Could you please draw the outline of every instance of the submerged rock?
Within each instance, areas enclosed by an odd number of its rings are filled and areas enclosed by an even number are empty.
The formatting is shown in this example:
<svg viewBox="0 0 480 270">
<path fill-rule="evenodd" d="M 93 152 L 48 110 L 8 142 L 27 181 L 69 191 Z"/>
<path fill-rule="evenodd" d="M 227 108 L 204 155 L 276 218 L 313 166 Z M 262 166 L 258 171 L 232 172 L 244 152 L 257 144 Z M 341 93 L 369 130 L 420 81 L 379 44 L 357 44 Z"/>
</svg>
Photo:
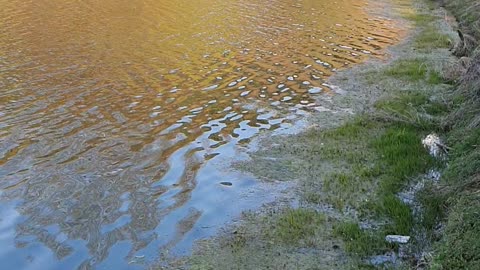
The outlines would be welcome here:
<svg viewBox="0 0 480 270">
<path fill-rule="evenodd" d="M 227 181 L 224 181 L 219 183 L 222 185 L 227 186 L 232 186 L 233 184 L 232 183 Z"/>
<path fill-rule="evenodd" d="M 310 94 L 317 94 L 322 92 L 323 90 L 322 88 L 318 87 L 314 87 L 308 90 L 309 95 Z"/>
</svg>

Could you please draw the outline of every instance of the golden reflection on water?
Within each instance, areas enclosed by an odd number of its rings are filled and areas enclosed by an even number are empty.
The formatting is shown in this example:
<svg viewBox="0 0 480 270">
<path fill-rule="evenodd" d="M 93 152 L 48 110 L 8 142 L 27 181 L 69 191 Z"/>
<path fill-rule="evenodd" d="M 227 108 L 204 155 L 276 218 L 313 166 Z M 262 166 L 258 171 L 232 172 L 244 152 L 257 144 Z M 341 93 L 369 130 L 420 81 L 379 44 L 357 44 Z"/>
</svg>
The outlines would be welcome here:
<svg viewBox="0 0 480 270">
<path fill-rule="evenodd" d="M 267 113 L 245 108 L 244 104 L 260 102 L 258 106 L 283 110 L 307 110 L 314 97 L 308 91 L 315 86 L 330 91 L 322 82 L 334 71 L 365 60 L 369 56 L 383 55 L 382 48 L 395 42 L 398 34 L 393 22 L 364 12 L 368 2 L 347 0 L 329 1 L 299 0 L 295 1 L 223 0 L 176 1 L 48 0 L 32 1 L 0 0 L 0 165 L 2 195 L 5 200 L 21 200 L 18 212 L 26 218 L 18 224 L 15 237 L 18 243 L 28 243 L 21 238 L 31 235 L 55 252 L 58 260 L 77 251 L 65 241 L 56 241 L 54 236 L 62 234 L 65 239 L 84 239 L 90 255 L 82 264 L 93 265 L 105 259 L 110 248 L 122 239 L 132 243 L 130 255 L 149 245 L 158 235 L 161 221 L 179 209 L 194 207 L 191 197 L 198 184 L 197 171 L 210 159 L 223 154 L 222 145 L 239 144 L 264 129 L 276 129 L 285 121 Z M 194 225 L 180 217 L 171 219 L 173 223 Z M 60 231 L 49 235 L 48 226 L 58 226 Z M 196 221 L 204 209 L 193 210 Z M 183 232 L 174 238 L 181 241 Z M 101 229 L 112 223 L 110 230 Z"/>
</svg>

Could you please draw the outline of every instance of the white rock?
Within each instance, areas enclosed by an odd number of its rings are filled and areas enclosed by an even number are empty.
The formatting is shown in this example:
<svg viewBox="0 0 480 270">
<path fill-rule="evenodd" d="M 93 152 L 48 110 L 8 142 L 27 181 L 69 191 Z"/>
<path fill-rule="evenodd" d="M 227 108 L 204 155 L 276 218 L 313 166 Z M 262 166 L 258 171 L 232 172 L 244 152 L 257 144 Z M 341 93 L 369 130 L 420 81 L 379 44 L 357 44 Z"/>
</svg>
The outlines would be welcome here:
<svg viewBox="0 0 480 270">
<path fill-rule="evenodd" d="M 411 236 L 394 235 L 387 235 L 385 238 L 386 241 L 390 243 L 396 243 L 405 244 L 409 241 L 410 237 Z"/>
<path fill-rule="evenodd" d="M 429 152 L 431 156 L 437 157 L 441 155 L 442 154 L 442 150 L 441 147 L 443 144 L 441 140 L 437 134 L 433 133 L 425 137 L 422 141 L 423 146 L 428 149 Z"/>
</svg>

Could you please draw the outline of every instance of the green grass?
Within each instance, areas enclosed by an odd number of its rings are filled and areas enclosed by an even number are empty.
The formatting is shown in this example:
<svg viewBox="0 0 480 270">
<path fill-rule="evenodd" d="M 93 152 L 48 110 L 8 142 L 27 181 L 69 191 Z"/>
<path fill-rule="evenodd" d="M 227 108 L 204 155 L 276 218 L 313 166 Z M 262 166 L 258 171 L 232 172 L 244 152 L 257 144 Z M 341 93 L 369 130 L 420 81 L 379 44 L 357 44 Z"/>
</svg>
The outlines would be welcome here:
<svg viewBox="0 0 480 270">
<path fill-rule="evenodd" d="M 388 128 L 384 134 L 380 138 L 373 140 L 372 145 L 378 155 L 382 157 L 381 162 L 383 166 L 384 173 L 381 184 L 383 188 L 382 192 L 394 193 L 399 191 L 405 183 L 411 177 L 424 172 L 433 164 L 433 160 L 422 146 L 420 142 L 421 137 L 419 132 L 414 127 L 397 124 Z"/>
<path fill-rule="evenodd" d="M 480 233 L 480 196 L 478 194 L 463 194 L 449 211 L 447 222 L 443 237 L 436 247 L 437 252 L 431 269 L 480 269 L 480 243 L 479 239 Z"/>
<path fill-rule="evenodd" d="M 414 12 L 416 13 L 409 14 L 405 16 L 405 18 L 411 21 L 418 27 L 425 27 L 432 23 L 431 22 L 436 20 L 435 16 L 428 14 L 424 13 L 420 13 Z"/>
<path fill-rule="evenodd" d="M 451 131 L 448 142 L 452 147 L 453 150 L 450 151 L 451 161 L 448 169 L 444 173 L 444 178 L 445 182 L 451 185 L 456 185 L 459 181 L 466 184 L 467 180 L 479 173 L 480 163 L 480 151 L 479 147 L 480 143 L 480 129 L 470 129 L 463 127 Z"/>
<path fill-rule="evenodd" d="M 284 243 L 297 244 L 301 241 L 307 240 L 313 237 L 319 229 L 325 220 L 325 216 L 313 210 L 298 208 L 300 209 L 290 209 L 288 210 L 280 216 L 273 232 L 274 236 Z M 306 244 L 313 245 L 311 244 L 315 244 L 311 242 Z"/>
<path fill-rule="evenodd" d="M 439 48 L 451 48 L 453 40 L 447 35 L 439 32 L 435 26 L 429 25 L 425 27 L 415 39 L 414 48 L 421 50 L 429 50 Z"/>
<path fill-rule="evenodd" d="M 411 81 L 417 81 L 421 80 L 425 78 L 427 73 L 427 67 L 424 61 L 417 59 L 410 59 L 406 60 L 399 60 L 392 66 L 385 71 L 386 75 L 396 78 L 404 79 L 408 79 Z"/>
<path fill-rule="evenodd" d="M 429 233 L 430 240 L 435 240 L 433 234 L 436 226 L 444 219 L 445 215 L 446 203 L 445 196 L 440 193 L 431 185 L 430 185 L 425 188 L 418 194 L 418 198 L 423 208 L 423 213 L 421 221 L 421 226 L 426 229 L 426 232 Z"/>
<path fill-rule="evenodd" d="M 390 248 L 388 244 L 384 239 L 384 234 L 380 233 L 370 230 L 361 229 L 357 223 L 351 222 L 344 222 L 339 224 L 335 227 L 333 232 L 336 236 L 341 238 L 344 242 L 346 251 L 361 257 L 377 254 L 380 254 L 386 251 Z"/>
<path fill-rule="evenodd" d="M 324 179 L 326 191 L 325 201 L 340 209 L 351 204 L 366 213 L 376 213 L 380 218 L 389 220 L 388 224 L 380 228 L 381 234 L 403 234 L 408 235 L 414 225 L 414 218 L 409 207 L 397 198 L 395 194 L 401 190 L 411 179 L 417 175 L 425 172 L 435 163 L 420 143 L 422 131 L 411 125 L 395 122 L 371 121 L 365 116 L 348 123 L 336 129 L 330 130 L 321 136 L 330 138 L 337 142 L 332 145 L 343 145 L 352 154 L 367 153 L 364 159 L 359 159 L 353 163 L 349 161 L 344 169 L 349 167 L 349 171 L 339 171 L 327 174 Z M 416 106 L 424 105 L 428 100 L 425 95 L 410 94 L 403 96 L 398 100 L 388 100 L 387 105 L 401 109 L 404 108 L 406 103 Z M 367 254 L 369 247 L 360 244 L 366 236 L 362 234 L 353 239 L 357 239 L 346 246 L 356 254 Z M 382 246 L 383 238 L 377 238 L 368 240 L 370 245 Z M 341 160 L 348 160 L 348 154 L 339 151 L 335 157 Z M 362 140 L 366 143 L 360 146 L 357 140 Z M 362 193 L 374 195 L 366 197 L 361 196 Z M 366 186 L 370 187 L 369 191 L 362 188 Z"/>
<path fill-rule="evenodd" d="M 398 91 L 398 93 L 393 96 L 377 101 L 374 106 L 379 114 L 385 117 L 413 125 L 418 129 L 428 131 L 439 131 L 440 127 L 440 118 L 448 113 L 450 109 L 445 103 L 431 100 L 425 93 L 416 91 L 407 91 Z"/>
<path fill-rule="evenodd" d="M 398 79 L 406 80 L 410 82 L 414 82 L 425 81 L 432 85 L 435 84 L 445 83 L 445 81 L 439 73 L 434 71 L 430 69 L 425 60 L 419 59 L 403 59 L 395 62 L 392 66 L 388 68 L 384 71 L 384 75 Z"/>
<path fill-rule="evenodd" d="M 411 230 L 414 225 L 414 218 L 412 213 L 410 207 L 405 204 L 393 194 L 385 194 L 380 197 L 380 202 L 376 205 L 378 213 L 389 218 L 392 222 L 382 228 L 384 232 L 385 230 L 385 234 L 407 235 L 411 235 Z"/>
</svg>

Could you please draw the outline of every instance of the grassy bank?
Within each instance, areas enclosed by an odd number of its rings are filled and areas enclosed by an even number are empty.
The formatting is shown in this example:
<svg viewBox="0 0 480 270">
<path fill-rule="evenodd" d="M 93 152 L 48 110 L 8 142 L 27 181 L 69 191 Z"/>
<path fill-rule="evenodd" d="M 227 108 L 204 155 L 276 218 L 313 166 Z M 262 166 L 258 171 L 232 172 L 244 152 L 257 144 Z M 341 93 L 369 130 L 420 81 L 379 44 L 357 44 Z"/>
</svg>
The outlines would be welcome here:
<svg viewBox="0 0 480 270">
<path fill-rule="evenodd" d="M 188 263 L 192 269 L 405 269 L 480 269 L 480 149 L 480 89 L 480 71 L 472 66 L 480 63 L 480 57 L 472 50 L 466 59 L 453 58 L 448 48 L 453 45 L 456 35 L 445 20 L 445 13 L 435 2 L 427 2 L 414 12 L 406 12 L 401 15 L 414 26 L 413 34 L 406 42 L 393 49 L 394 60 L 387 63 L 375 62 L 337 74 L 331 82 L 347 91 L 349 95 L 333 97 L 333 102 L 340 108 L 353 108 L 357 114 L 331 128 L 322 128 L 330 120 L 324 116 L 312 119 L 316 126 L 300 134 L 266 139 L 265 147 L 252 155 L 252 160 L 238 166 L 262 178 L 298 182 L 298 202 L 293 204 L 266 206 L 262 211 L 245 213 L 241 223 L 217 238 L 200 242 L 191 257 L 181 263 Z M 433 132 L 439 134 L 450 150 L 446 158 L 438 159 L 431 157 L 421 143 L 422 138 Z M 410 235 L 412 240 L 406 245 L 387 243 L 384 237 L 389 234 Z M 462 13 L 465 19 L 461 24 L 463 30 L 475 27 L 478 22 L 477 13 L 466 15 Z M 458 9 L 475 1 L 457 0 L 445 3 L 454 12 L 467 12 Z M 440 179 L 436 178 L 437 172 L 442 173 Z M 402 3 L 407 7 L 412 3 Z"/>
</svg>

